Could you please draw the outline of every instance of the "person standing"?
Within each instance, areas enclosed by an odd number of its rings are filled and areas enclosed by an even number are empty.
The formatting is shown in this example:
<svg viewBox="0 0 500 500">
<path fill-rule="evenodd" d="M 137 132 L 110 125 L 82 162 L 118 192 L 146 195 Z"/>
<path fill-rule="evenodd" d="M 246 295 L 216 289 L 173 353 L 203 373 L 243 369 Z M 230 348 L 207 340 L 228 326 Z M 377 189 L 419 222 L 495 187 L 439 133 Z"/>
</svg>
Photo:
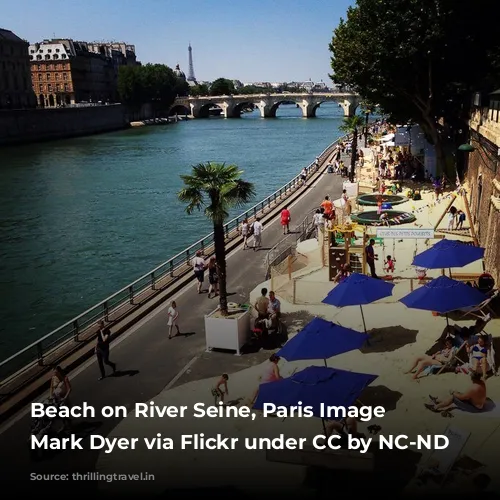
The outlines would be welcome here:
<svg viewBox="0 0 500 500">
<path fill-rule="evenodd" d="M 241 225 L 241 234 L 243 238 L 243 250 L 247 249 L 248 248 L 247 239 L 248 241 L 249 231 L 249 226 L 248 221 L 245 217 Z"/>
<path fill-rule="evenodd" d="M 300 175 L 301 183 L 302 186 L 306 184 L 307 176 L 307 169 L 304 167 L 302 170 Z"/>
<path fill-rule="evenodd" d="M 105 364 L 111 367 L 114 375 L 116 372 L 116 364 L 109 360 L 109 345 L 111 338 L 111 333 L 109 327 L 105 327 L 104 321 L 101 320 L 99 323 L 99 327 L 96 344 L 95 351 L 101 375 L 98 380 L 103 380 L 106 376 L 104 365 Z"/>
<path fill-rule="evenodd" d="M 448 224 L 447 229 L 450 231 L 454 229 L 456 222 L 456 218 L 457 210 L 456 208 L 452 206 L 449 210 L 448 213 Z"/>
<path fill-rule="evenodd" d="M 374 251 L 375 240 L 370 238 L 368 246 L 365 249 L 366 260 L 371 272 L 371 277 L 378 279 L 375 268 L 375 261 L 378 258 Z"/>
<path fill-rule="evenodd" d="M 212 291 L 214 294 L 214 298 L 218 293 L 218 277 L 216 260 L 215 256 L 212 256 L 209 261 L 208 267 L 209 277 L 209 281 L 208 298 L 211 298 Z"/>
<path fill-rule="evenodd" d="M 456 229 L 458 230 L 462 230 L 463 228 L 463 223 L 464 223 L 466 219 L 466 215 L 465 214 L 462 210 L 458 210 L 457 215 L 458 219 L 457 220 Z"/>
<path fill-rule="evenodd" d="M 191 264 L 193 268 L 195 276 L 198 282 L 197 288 L 198 294 L 202 294 L 202 288 L 204 280 L 205 263 L 205 259 L 203 257 L 202 251 L 198 250 L 195 257 L 192 260 Z"/>
<path fill-rule="evenodd" d="M 259 217 L 257 217 L 253 224 L 254 245 L 253 246 L 254 251 L 255 251 L 262 246 L 262 236 L 263 226 L 261 222 Z"/>
<path fill-rule="evenodd" d="M 172 301 L 171 305 L 168 310 L 168 320 L 169 332 L 168 339 L 170 340 L 172 337 L 172 332 L 175 325 L 176 331 L 176 335 L 180 335 L 180 331 L 177 322 L 179 315 L 178 309 L 175 301 Z"/>
<path fill-rule="evenodd" d="M 290 233 L 289 226 L 289 224 L 291 220 L 291 216 L 290 212 L 287 207 L 286 205 L 285 207 L 281 213 L 281 224 L 283 228 L 283 234 L 285 234 Z"/>
</svg>

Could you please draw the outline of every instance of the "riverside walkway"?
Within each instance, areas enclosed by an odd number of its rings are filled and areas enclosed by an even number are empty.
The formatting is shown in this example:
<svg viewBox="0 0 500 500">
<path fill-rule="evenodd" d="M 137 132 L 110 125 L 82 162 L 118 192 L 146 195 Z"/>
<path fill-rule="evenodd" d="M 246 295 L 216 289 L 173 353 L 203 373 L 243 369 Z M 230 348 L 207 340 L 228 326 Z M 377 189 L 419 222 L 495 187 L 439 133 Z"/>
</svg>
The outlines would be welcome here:
<svg viewBox="0 0 500 500">
<path fill-rule="evenodd" d="M 112 343 L 110 357 L 118 366 L 118 375 L 98 382 L 99 370 L 93 358 L 69 374 L 72 386 L 71 403 L 77 405 L 86 402 L 98 409 L 106 405 L 124 405 L 131 408 L 135 403 L 150 400 L 167 386 L 174 386 L 193 378 L 215 377 L 234 368 L 239 369 L 264 360 L 268 352 L 239 357 L 230 354 L 213 352 L 205 355 L 204 317 L 218 305 L 217 299 L 208 299 L 207 294 L 197 295 L 195 283 L 191 284 L 174 297 L 178 305 L 180 330 L 186 335 L 168 340 L 166 305 L 159 307 Z M 7 421 L 0 429 L 0 448 L 3 452 L 0 470 L 0 480 L 4 486 L 11 481 L 18 493 L 22 490 L 46 487 L 50 488 L 50 482 L 36 483 L 30 482 L 30 473 L 59 474 L 78 472 L 85 473 L 93 471 L 99 452 L 90 450 L 52 452 L 43 460 L 33 462 L 29 448 L 30 424 L 29 407 Z M 262 239 L 263 249 L 257 252 L 251 250 L 243 251 L 240 247 L 228 255 L 227 267 L 229 301 L 244 302 L 248 300 L 249 292 L 263 280 L 267 270 L 265 259 L 268 250 L 284 238 L 278 215 L 265 225 Z M 295 202 L 289 205 L 293 222 L 298 223 L 313 209 L 318 207 L 326 194 L 336 199 L 341 195 L 342 183 L 340 176 L 326 173 L 326 161 L 320 168 L 321 173 Z M 97 417 L 91 420 L 75 419 L 73 431 L 80 438 L 94 433 L 105 436 L 118 424 L 118 419 L 105 419 Z M 89 481 L 81 481 L 77 484 L 70 481 L 55 485 L 57 495 L 67 487 L 69 492 L 90 493 L 95 491 L 96 483 Z"/>
</svg>

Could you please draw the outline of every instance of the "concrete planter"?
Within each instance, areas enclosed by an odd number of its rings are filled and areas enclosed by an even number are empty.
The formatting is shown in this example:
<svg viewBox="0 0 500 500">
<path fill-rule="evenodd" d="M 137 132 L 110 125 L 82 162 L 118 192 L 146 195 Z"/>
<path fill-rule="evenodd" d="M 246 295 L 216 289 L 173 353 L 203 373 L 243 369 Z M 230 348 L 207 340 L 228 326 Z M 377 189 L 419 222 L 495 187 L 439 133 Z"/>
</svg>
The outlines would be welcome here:
<svg viewBox="0 0 500 500">
<path fill-rule="evenodd" d="M 251 333 L 250 330 L 250 310 L 246 309 L 229 309 L 230 315 L 226 317 L 222 317 L 218 316 L 219 308 L 205 316 L 205 325 L 206 347 L 207 351 L 214 349 L 224 349 L 236 351 L 236 355 L 240 355 L 240 349 L 249 341 Z"/>
</svg>

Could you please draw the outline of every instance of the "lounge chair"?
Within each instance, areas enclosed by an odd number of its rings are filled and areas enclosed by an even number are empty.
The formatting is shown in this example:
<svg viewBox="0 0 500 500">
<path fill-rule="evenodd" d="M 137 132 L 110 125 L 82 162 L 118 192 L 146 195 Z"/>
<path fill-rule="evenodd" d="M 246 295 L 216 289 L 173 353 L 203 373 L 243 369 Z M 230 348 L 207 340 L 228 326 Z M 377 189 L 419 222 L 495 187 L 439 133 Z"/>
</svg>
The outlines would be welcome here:
<svg viewBox="0 0 500 500">
<path fill-rule="evenodd" d="M 498 373 L 497 372 L 495 360 L 495 352 L 493 342 L 493 338 L 491 334 L 487 334 L 488 338 L 487 342 L 488 344 L 488 348 L 486 357 L 486 361 L 488 365 L 487 373 L 492 372 L 495 377 Z M 456 358 L 460 365 L 456 370 L 465 373 L 469 373 L 472 366 L 472 353 L 473 352 L 469 353 L 467 361 L 464 361 L 457 357 L 458 352 Z M 476 345 L 478 336 L 476 335 L 468 341 L 469 346 Z"/>
<path fill-rule="evenodd" d="M 500 290 L 495 290 L 490 296 L 477 306 L 467 308 L 459 309 L 459 311 L 465 313 L 460 317 L 463 318 L 468 315 L 471 315 L 477 318 L 483 318 L 486 316 L 485 312 L 488 311 L 491 313 L 494 313 L 489 304 L 498 296 Z"/>
</svg>

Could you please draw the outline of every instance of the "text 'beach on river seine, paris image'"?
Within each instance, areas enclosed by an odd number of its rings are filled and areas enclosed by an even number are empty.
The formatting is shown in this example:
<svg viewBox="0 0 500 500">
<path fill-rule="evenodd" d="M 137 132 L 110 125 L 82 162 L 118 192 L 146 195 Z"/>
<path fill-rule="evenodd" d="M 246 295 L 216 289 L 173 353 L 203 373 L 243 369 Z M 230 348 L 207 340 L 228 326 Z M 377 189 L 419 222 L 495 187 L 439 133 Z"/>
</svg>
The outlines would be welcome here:
<svg viewBox="0 0 500 500">
<path fill-rule="evenodd" d="M 3 6 L 0 41 L 0 449 L 10 451 L 0 470 L 0 481 L 20 493 L 92 498 L 201 495 L 207 492 L 242 498 L 283 495 L 301 498 L 325 498 L 362 491 L 394 497 L 499 496 L 500 480 L 496 470 L 500 432 L 500 258 L 500 50 L 498 1 L 346 0 L 230 2 L 193 0 L 187 9 L 152 0 L 125 4 L 116 0 L 57 6 L 47 0 L 28 0 Z"/>
</svg>

